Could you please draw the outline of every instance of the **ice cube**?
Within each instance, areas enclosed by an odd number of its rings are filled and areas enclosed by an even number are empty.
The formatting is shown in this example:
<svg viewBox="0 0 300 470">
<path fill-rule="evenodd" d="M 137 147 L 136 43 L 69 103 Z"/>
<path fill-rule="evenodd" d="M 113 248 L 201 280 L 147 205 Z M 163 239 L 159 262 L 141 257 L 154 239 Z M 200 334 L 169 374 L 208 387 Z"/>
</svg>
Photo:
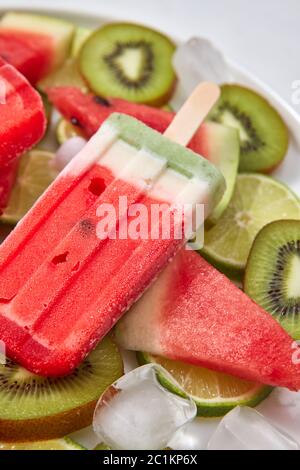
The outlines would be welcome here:
<svg viewBox="0 0 300 470">
<path fill-rule="evenodd" d="M 175 450 L 206 450 L 209 438 L 215 431 L 219 423 L 220 419 L 216 418 L 198 418 L 184 426 L 177 431 L 168 444 L 169 447 Z"/>
<path fill-rule="evenodd" d="M 277 426 L 278 426 L 290 435 L 300 444 L 300 392 L 293 392 L 282 388 L 278 388 L 272 392 L 271 396 L 258 407 L 258 409 L 266 418 L 271 420 Z"/>
<path fill-rule="evenodd" d="M 171 103 L 175 110 L 179 109 L 186 99 L 197 85 L 202 81 L 211 81 L 217 83 L 223 83 L 231 80 L 231 76 L 229 68 L 222 54 L 210 41 L 199 37 L 195 37 L 178 47 L 173 59 L 173 63 L 178 79 L 178 85 L 174 96 Z"/>
<path fill-rule="evenodd" d="M 55 158 L 55 164 L 58 170 L 61 171 L 83 148 L 87 142 L 85 139 L 79 136 L 74 136 L 64 142 L 59 148 L 56 153 Z"/>
<path fill-rule="evenodd" d="M 282 431 L 275 427 L 258 412 L 248 407 L 237 407 L 224 417 L 208 444 L 208 450 L 300 450 L 299 445 L 289 436 Z"/>
<path fill-rule="evenodd" d="M 94 416 L 93 424 L 94 430 L 101 440 L 113 449 L 124 450 L 157 450 L 165 448 L 175 432 L 195 417 L 197 412 L 195 403 L 188 396 L 182 397 L 169 391 L 160 384 L 159 377 L 165 377 L 175 388 L 184 394 L 181 388 L 168 372 L 161 367 L 153 364 L 149 364 L 138 368 L 126 374 L 106 390 L 98 402 Z"/>
</svg>

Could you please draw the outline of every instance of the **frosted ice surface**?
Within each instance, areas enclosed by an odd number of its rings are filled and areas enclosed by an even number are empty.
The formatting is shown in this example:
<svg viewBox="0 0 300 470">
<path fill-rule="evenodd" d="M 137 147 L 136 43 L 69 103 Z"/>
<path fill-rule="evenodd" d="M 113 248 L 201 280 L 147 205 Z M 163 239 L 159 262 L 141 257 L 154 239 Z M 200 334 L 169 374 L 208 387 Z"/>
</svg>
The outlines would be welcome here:
<svg viewBox="0 0 300 470">
<path fill-rule="evenodd" d="M 288 434 L 276 427 L 263 416 L 253 409 L 246 407 L 237 407 L 224 417 L 220 424 L 208 443 L 208 450 L 300 450 L 299 445 Z"/>
<path fill-rule="evenodd" d="M 258 407 L 258 409 L 267 419 L 271 420 L 274 424 L 282 429 L 290 435 L 300 444 L 300 392 L 293 392 L 282 388 L 278 388 L 272 392 L 271 396 Z"/>
<path fill-rule="evenodd" d="M 222 54 L 210 41 L 198 37 L 194 37 L 187 42 L 181 45 L 177 50 L 174 55 L 173 63 L 175 68 L 178 79 L 178 85 L 174 96 L 171 103 L 175 110 L 179 109 L 196 86 L 202 81 L 211 81 L 218 84 L 231 81 L 229 68 Z"/>
<path fill-rule="evenodd" d="M 195 403 L 189 398 L 184 398 L 170 392 L 159 383 L 158 374 L 164 374 L 180 391 L 180 387 L 162 367 L 150 364 L 138 368 L 126 374 L 107 389 L 100 399 L 95 410 L 93 425 L 95 433 L 99 436 L 99 439 L 114 449 L 127 450 L 157 450 L 165 448 L 176 431 L 195 418 L 197 412 Z"/>
<path fill-rule="evenodd" d="M 87 141 L 83 138 L 79 136 L 74 136 L 63 143 L 59 148 L 56 153 L 55 158 L 55 165 L 60 172 L 83 148 Z"/>
<path fill-rule="evenodd" d="M 206 450 L 209 439 L 215 431 L 221 419 L 215 418 L 198 418 L 193 421 L 182 427 L 177 431 L 169 442 L 169 447 L 175 450 Z"/>
</svg>

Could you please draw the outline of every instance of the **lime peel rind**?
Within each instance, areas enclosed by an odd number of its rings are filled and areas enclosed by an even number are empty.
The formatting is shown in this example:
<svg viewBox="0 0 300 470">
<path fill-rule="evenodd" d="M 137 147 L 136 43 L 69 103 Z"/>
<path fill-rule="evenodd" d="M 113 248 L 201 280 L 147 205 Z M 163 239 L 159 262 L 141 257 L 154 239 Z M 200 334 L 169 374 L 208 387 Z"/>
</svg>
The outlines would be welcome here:
<svg viewBox="0 0 300 470">
<path fill-rule="evenodd" d="M 222 398 L 200 400 L 202 399 L 193 395 L 189 395 L 194 401 L 197 407 L 197 415 L 200 417 L 205 417 L 210 418 L 223 416 L 237 406 L 244 406 L 255 407 L 271 394 L 273 388 L 269 386 L 258 384 L 253 384 L 254 386 L 252 390 L 237 397 L 232 399 Z M 175 386 L 173 382 L 170 382 L 166 376 L 160 375 L 159 379 L 161 384 L 170 391 L 184 398 L 187 396 L 180 389 Z M 152 355 L 144 352 L 138 352 L 137 355 L 138 364 L 157 363 Z"/>
</svg>

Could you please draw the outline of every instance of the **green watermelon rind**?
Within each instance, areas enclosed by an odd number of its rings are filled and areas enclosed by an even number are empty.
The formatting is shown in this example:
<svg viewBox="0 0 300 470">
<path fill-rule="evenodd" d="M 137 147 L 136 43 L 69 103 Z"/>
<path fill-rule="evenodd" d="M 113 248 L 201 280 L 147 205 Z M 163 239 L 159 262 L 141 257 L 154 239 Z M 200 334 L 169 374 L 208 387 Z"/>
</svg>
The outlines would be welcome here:
<svg viewBox="0 0 300 470">
<path fill-rule="evenodd" d="M 70 53 L 71 46 L 75 31 L 75 24 L 60 18 L 43 15 L 24 12 L 7 12 L 2 17 L 0 21 L 0 27 L 8 30 L 10 29 L 14 32 L 20 31 L 45 35 L 51 37 L 54 42 L 54 57 L 53 68 L 56 68 L 62 65 Z"/>
<path fill-rule="evenodd" d="M 206 126 L 212 132 L 213 130 L 213 136 L 211 136 L 211 150 L 212 154 L 210 157 L 210 161 L 216 165 L 224 176 L 226 183 L 226 189 L 223 197 L 210 216 L 207 223 L 212 225 L 216 224 L 227 208 L 233 195 L 237 176 L 240 159 L 240 144 L 238 131 L 236 129 L 219 125 L 214 123 L 207 123 Z M 222 141 L 222 146 L 220 149 L 220 144 L 218 145 Z M 219 161 L 213 161 L 214 157 Z"/>
<path fill-rule="evenodd" d="M 243 398 L 239 397 L 238 399 L 230 401 L 223 401 L 217 400 L 205 401 L 193 396 L 191 397 L 197 406 L 197 417 L 210 418 L 221 417 L 225 415 L 237 406 L 246 406 L 254 408 L 269 396 L 274 389 L 273 387 L 264 385 L 258 385 L 254 392 L 245 394 Z M 171 382 L 166 376 L 159 374 L 159 380 L 162 386 L 179 396 L 186 398 L 186 395 Z M 143 365 L 155 362 L 151 356 L 152 355 L 145 352 L 138 352 L 136 353 L 138 364 Z"/>
</svg>

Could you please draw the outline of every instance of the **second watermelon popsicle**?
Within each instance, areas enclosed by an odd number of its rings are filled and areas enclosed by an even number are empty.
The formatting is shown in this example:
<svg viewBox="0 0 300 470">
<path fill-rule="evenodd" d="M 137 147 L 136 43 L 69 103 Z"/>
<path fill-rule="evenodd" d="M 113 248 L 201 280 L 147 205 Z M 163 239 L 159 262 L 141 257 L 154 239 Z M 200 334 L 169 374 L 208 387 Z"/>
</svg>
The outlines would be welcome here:
<svg viewBox="0 0 300 470">
<path fill-rule="evenodd" d="M 0 248 L 0 338 L 6 343 L 9 355 L 30 370 L 41 375 L 60 375 L 69 373 L 110 329 L 125 311 L 135 302 L 161 270 L 186 241 L 184 237 L 175 236 L 175 231 L 182 228 L 175 215 L 177 205 L 188 204 L 195 208 L 196 204 L 204 204 L 207 215 L 222 198 L 224 182 L 220 172 L 206 160 L 150 129 L 134 119 L 124 115 L 114 114 L 102 126 L 98 132 L 60 175 Z M 127 231 L 124 236 L 119 235 L 136 209 L 136 202 L 150 214 L 153 205 L 158 204 L 163 215 L 171 215 L 170 230 L 168 237 L 152 237 L 153 229 L 161 229 L 161 217 L 155 220 L 141 237 L 132 237 Z M 102 215 L 111 208 L 115 209 L 116 217 L 112 224 L 98 225 Z M 120 208 L 120 197 L 126 197 L 126 208 Z M 176 125 L 168 129 L 170 138 L 176 130 Z M 188 136 L 184 126 L 178 132 Z M 105 237 L 99 227 L 106 228 Z"/>
<path fill-rule="evenodd" d="M 39 142 L 43 136 L 46 129 L 46 120 L 43 103 L 40 96 L 29 83 L 15 68 L 8 64 L 0 58 L 0 127 L 1 131 L 0 148 L 0 214 L 7 205 L 17 172 L 18 158 Z"/>
</svg>

